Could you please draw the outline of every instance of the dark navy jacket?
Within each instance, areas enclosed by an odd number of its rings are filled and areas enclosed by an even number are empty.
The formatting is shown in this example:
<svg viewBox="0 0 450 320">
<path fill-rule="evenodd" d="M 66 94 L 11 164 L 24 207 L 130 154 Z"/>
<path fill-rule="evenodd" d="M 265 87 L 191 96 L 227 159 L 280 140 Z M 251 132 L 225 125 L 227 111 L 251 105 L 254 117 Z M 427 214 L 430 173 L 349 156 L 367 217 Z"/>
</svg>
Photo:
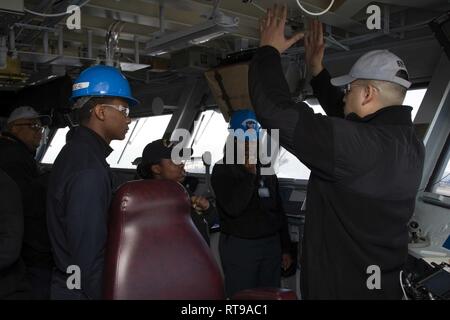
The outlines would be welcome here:
<svg viewBox="0 0 450 320">
<path fill-rule="evenodd" d="M 82 126 L 74 130 L 70 140 L 63 148 L 54 163 L 50 179 L 47 201 L 49 235 L 51 240 L 56 267 L 52 279 L 52 299 L 100 299 L 102 290 L 102 278 L 105 246 L 107 235 L 107 216 L 112 194 L 110 169 L 105 159 L 112 151 L 105 141 L 92 130 Z M 68 289 L 66 281 L 74 273 L 67 273 L 67 268 L 73 265 L 79 267 L 81 272 L 81 289 Z M 71 278 L 69 283 L 74 283 Z"/>
<path fill-rule="evenodd" d="M 19 188 L 22 200 L 24 232 L 21 254 L 27 268 L 34 267 L 44 268 L 50 270 L 53 265 L 51 254 L 51 248 L 47 231 L 45 205 L 46 187 L 48 176 L 47 174 L 41 173 L 34 158 L 34 152 L 30 151 L 26 145 L 19 139 L 10 133 L 4 131 L 0 138 L 0 168 L 13 179 Z"/>
<path fill-rule="evenodd" d="M 281 145 L 289 150 L 303 162 L 311 171 L 307 192 L 305 229 L 303 241 L 301 277 L 302 297 L 309 299 L 400 299 L 402 295 L 399 282 L 399 273 L 405 262 L 408 252 L 408 233 L 407 224 L 414 211 L 415 201 L 421 178 L 424 160 L 424 146 L 415 133 L 411 118 L 411 108 L 406 106 L 388 106 L 361 119 L 353 112 L 344 118 L 342 95 L 330 82 L 330 76 L 325 70 L 312 81 L 315 94 L 329 117 L 317 114 L 304 103 L 297 104 L 292 101 L 287 83 L 282 72 L 280 55 L 274 47 L 265 46 L 257 50 L 249 69 L 249 90 L 258 119 L 265 129 L 279 129 Z M 381 284 L 379 288 L 372 288 L 373 265 L 379 267 Z"/>
<path fill-rule="evenodd" d="M 24 226 L 23 225 L 24 220 L 20 190 L 16 184 L 4 171 L 0 169 L 0 299 L 25 299 L 29 298 L 28 293 L 30 289 L 25 274 L 25 266 L 20 254 Z"/>
</svg>

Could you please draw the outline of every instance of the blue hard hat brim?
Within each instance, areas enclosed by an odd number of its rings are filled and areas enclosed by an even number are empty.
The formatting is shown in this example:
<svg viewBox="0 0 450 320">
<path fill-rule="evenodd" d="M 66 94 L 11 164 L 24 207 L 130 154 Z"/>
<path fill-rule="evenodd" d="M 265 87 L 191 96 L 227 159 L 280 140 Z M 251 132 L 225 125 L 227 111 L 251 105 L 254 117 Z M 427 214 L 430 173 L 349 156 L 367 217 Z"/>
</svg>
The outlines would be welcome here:
<svg viewBox="0 0 450 320">
<path fill-rule="evenodd" d="M 112 97 L 125 99 L 128 103 L 130 107 L 133 107 L 141 103 L 140 102 L 140 101 L 130 96 L 121 96 L 104 94 L 100 95 L 101 94 L 98 95 L 93 94 L 88 96 L 89 97 Z M 84 97 L 86 97 L 85 95 L 81 95 L 79 96 L 71 96 L 70 99 L 73 104 L 77 99 Z"/>
</svg>

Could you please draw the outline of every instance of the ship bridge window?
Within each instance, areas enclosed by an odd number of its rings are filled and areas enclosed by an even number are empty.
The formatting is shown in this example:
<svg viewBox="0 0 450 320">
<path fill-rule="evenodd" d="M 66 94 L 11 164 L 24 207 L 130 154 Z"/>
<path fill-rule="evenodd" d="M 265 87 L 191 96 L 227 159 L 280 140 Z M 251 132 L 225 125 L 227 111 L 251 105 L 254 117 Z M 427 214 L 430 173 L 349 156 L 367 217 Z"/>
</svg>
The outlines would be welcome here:
<svg viewBox="0 0 450 320">
<path fill-rule="evenodd" d="M 275 170 L 279 178 L 284 178 L 302 180 L 309 180 L 310 170 L 306 166 L 291 153 L 285 149 L 281 147 L 280 150 L 280 154 L 277 160 L 278 163 L 275 166 Z M 325 115 L 325 113 L 321 106 L 317 102 L 317 100 L 314 99 L 305 101 L 314 111 L 314 113 Z"/>
<path fill-rule="evenodd" d="M 413 122 L 414 120 L 420 107 L 427 90 L 426 88 L 422 88 L 420 89 L 414 89 L 408 90 L 405 99 L 403 103 L 405 105 L 410 106 L 413 108 L 411 114 Z"/>
<path fill-rule="evenodd" d="M 115 140 L 111 142 L 110 147 L 114 150 L 106 160 L 112 168 L 131 169 L 137 168 L 132 163 L 136 158 L 141 157 L 144 147 L 149 143 L 155 140 L 162 138 L 172 116 L 173 115 L 163 115 L 133 119 L 129 126 L 129 129 L 124 140 Z M 67 131 L 69 131 L 68 127 L 58 129 L 43 157 L 41 162 L 45 164 L 53 164 L 60 151 L 65 144 Z"/>
<path fill-rule="evenodd" d="M 431 189 L 431 192 L 436 194 L 445 196 L 450 197 L 450 134 L 447 139 L 446 145 L 446 149 L 440 158 L 440 165 L 434 175 L 436 177 L 429 190 Z"/>
<path fill-rule="evenodd" d="M 206 152 L 211 152 L 211 169 L 215 163 L 223 157 L 223 150 L 228 134 L 228 125 L 220 111 L 212 110 L 206 110 L 208 111 L 203 111 L 198 119 L 195 123 L 191 138 L 190 144 L 194 152 L 191 160 L 185 162 L 185 171 L 192 173 L 205 173 L 205 168 L 202 159 L 202 155 Z"/>
</svg>

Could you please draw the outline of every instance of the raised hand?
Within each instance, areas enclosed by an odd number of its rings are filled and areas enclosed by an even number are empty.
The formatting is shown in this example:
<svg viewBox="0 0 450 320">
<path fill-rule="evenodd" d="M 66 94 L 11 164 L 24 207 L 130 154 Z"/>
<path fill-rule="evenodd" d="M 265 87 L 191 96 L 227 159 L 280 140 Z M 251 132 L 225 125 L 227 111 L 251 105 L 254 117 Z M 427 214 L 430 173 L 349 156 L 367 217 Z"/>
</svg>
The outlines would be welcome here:
<svg viewBox="0 0 450 320">
<path fill-rule="evenodd" d="M 274 5 L 273 9 L 267 9 L 267 13 L 261 21 L 260 26 L 260 46 L 264 46 L 268 45 L 273 47 L 277 49 L 280 54 L 290 47 L 299 40 L 303 38 L 304 34 L 303 33 L 299 33 L 288 39 L 284 36 L 285 27 L 287 16 L 287 6 L 278 7 L 277 5 Z"/>
<path fill-rule="evenodd" d="M 316 76 L 324 69 L 323 64 L 324 51 L 325 47 L 323 35 L 323 31 L 322 24 L 317 20 L 312 20 L 309 25 L 309 30 L 305 36 L 305 54 L 306 62 L 313 76 Z"/>
</svg>

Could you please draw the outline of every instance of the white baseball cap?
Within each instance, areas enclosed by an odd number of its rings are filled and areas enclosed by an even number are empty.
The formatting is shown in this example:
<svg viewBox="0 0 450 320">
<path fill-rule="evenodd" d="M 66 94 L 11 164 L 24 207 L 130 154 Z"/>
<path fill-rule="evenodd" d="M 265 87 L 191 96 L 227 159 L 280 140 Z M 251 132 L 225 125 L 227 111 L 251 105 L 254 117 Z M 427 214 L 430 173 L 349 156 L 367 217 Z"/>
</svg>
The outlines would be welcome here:
<svg viewBox="0 0 450 320">
<path fill-rule="evenodd" d="M 7 121 L 7 124 L 20 119 L 38 119 L 41 121 L 42 125 L 49 125 L 51 122 L 51 118 L 47 115 L 39 115 L 32 107 L 28 106 L 23 106 L 16 108 L 10 115 Z"/>
<path fill-rule="evenodd" d="M 408 74 L 405 64 L 399 57 L 387 50 L 375 50 L 367 53 L 360 57 L 353 66 L 349 74 L 331 79 L 332 86 L 343 86 L 352 82 L 358 79 L 375 80 L 387 81 L 395 83 L 407 88 L 411 87 L 411 82 L 399 76 L 399 71 L 404 71 Z"/>
</svg>

